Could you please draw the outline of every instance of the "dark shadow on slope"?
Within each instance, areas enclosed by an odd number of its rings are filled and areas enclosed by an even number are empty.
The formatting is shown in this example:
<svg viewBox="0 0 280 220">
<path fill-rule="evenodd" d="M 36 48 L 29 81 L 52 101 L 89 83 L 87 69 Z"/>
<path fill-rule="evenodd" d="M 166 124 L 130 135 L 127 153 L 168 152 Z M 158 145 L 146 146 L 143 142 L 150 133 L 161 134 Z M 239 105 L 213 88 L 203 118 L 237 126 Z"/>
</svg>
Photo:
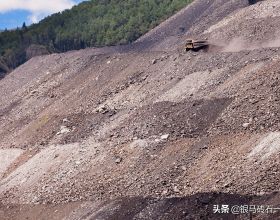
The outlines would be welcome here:
<svg viewBox="0 0 280 220">
<path fill-rule="evenodd" d="M 133 219 L 138 220 L 142 220 L 146 219 L 153 220 L 169 220 L 192 219 L 223 219 L 227 220 L 234 219 L 275 219 L 280 216 L 280 211 L 276 211 L 275 213 L 260 213 L 263 211 L 254 214 L 253 207 L 257 208 L 259 205 L 277 207 L 277 204 L 272 204 L 268 201 L 272 198 L 276 197 L 280 200 L 279 195 L 275 193 L 270 195 L 260 197 L 235 194 L 217 193 L 200 193 L 186 197 L 170 198 L 157 199 L 153 198 L 144 198 L 140 197 L 126 198 L 119 199 L 106 204 L 92 213 L 88 213 L 80 219 L 92 219 L 115 220 L 129 220 Z M 241 210 L 237 211 L 238 214 L 233 214 L 233 207 L 241 207 L 241 205 L 251 207 L 251 212 L 241 214 Z M 214 213 L 215 205 L 219 205 L 219 209 L 223 205 L 228 205 L 229 208 L 228 213 Z M 227 212 L 227 208 L 223 210 Z"/>
<path fill-rule="evenodd" d="M 1 69 L 0 72 L 0 80 L 4 78 L 6 74 L 5 72 L 1 72 Z"/>
<path fill-rule="evenodd" d="M 248 0 L 250 6 L 251 5 L 258 3 L 256 2 L 264 1 L 262 0 Z"/>
<path fill-rule="evenodd" d="M 144 107 L 137 110 L 137 112 L 131 116 L 128 120 L 119 126 L 119 127 L 114 131 L 122 136 L 130 137 L 148 138 L 149 136 L 161 134 L 169 134 L 174 137 L 183 137 L 192 138 L 205 135 L 208 129 L 226 107 L 230 104 L 232 100 L 227 98 L 222 99 L 204 100 L 188 101 L 188 100 L 178 103 L 170 102 L 166 101 L 162 102 L 158 102 Z"/>
<path fill-rule="evenodd" d="M 8 67 L 2 63 L 4 62 L 0 60 L 0 80 L 4 78 L 9 71 Z"/>
<path fill-rule="evenodd" d="M 62 204 L 51 204 L 23 205 L 17 204 L 5 205 L 0 203 L 0 219 L 6 220 L 37 219 L 52 219 L 82 220 L 89 219 L 94 220 L 98 219 L 103 220 L 179 220 L 183 219 L 196 220 L 214 220 L 257 219 L 268 220 L 280 218 L 280 212 L 279 210 L 274 213 L 263 213 L 260 209 L 253 214 L 254 208 L 262 206 L 266 207 L 270 206 L 275 208 L 280 207 L 280 196 L 278 192 L 262 196 L 256 196 L 211 192 L 208 193 L 200 193 L 188 196 L 172 198 L 132 197 L 121 198 L 105 202 L 90 201 L 66 203 Z M 240 208 L 237 214 L 232 214 L 232 206 L 246 206 L 251 207 L 251 212 L 245 210 L 246 213 L 241 213 Z M 229 209 L 227 213 L 214 213 L 214 209 L 217 204 L 220 209 L 222 205 L 227 205 Z"/>
</svg>

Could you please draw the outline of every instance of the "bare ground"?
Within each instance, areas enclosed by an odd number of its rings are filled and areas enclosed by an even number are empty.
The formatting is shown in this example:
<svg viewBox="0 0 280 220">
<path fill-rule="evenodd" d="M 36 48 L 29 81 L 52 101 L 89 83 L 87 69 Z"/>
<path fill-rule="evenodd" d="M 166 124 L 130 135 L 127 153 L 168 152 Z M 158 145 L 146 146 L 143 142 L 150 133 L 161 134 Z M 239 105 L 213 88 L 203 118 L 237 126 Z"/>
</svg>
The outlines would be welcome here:
<svg viewBox="0 0 280 220">
<path fill-rule="evenodd" d="M 197 1 L 131 45 L 76 51 L 33 58 L 0 81 L 0 119 L 0 156 L 1 160 L 0 175 L 0 219 L 249 219 L 249 215 L 213 215 L 214 204 L 245 205 L 270 205 L 280 208 L 279 185 L 279 144 L 279 76 L 280 49 L 272 36 L 277 36 L 279 19 L 278 12 L 279 2 L 274 0 L 263 1 L 248 7 L 247 1 Z M 228 42 L 222 50 L 210 52 L 184 53 L 181 48 L 186 35 Z M 280 212 L 268 215 L 260 213 L 253 215 L 252 219 L 279 219 Z M 184 26 L 184 33 L 178 33 L 179 26 Z"/>
</svg>

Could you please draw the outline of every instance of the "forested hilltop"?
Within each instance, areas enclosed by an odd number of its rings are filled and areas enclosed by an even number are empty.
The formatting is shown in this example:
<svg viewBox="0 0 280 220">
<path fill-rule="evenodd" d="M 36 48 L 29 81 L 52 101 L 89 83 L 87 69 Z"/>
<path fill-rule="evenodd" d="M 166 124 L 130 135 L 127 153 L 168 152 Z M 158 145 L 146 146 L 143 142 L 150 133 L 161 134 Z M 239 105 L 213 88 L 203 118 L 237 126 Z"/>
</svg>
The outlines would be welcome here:
<svg viewBox="0 0 280 220">
<path fill-rule="evenodd" d="M 186 5 L 193 0 L 90 0 L 82 3 L 72 8 L 61 13 L 54 14 L 46 18 L 39 23 L 27 27 L 24 23 L 22 27 L 15 30 L 7 30 L 0 33 L 0 76 L 14 68 L 23 63 L 31 57 L 36 55 L 57 52 L 64 52 L 69 50 L 82 49 L 88 47 L 99 47 L 109 45 L 126 44 L 132 42 Z"/>
</svg>

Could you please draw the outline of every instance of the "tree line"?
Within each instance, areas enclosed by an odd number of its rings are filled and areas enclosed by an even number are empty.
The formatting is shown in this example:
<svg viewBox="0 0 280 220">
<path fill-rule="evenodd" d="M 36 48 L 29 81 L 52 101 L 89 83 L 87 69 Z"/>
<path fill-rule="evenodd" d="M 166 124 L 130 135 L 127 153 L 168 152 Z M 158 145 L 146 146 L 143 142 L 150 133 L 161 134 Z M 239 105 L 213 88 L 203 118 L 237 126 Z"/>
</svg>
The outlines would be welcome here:
<svg viewBox="0 0 280 220">
<path fill-rule="evenodd" d="M 92 0 L 84 2 L 70 9 L 47 17 L 37 24 L 29 26 L 23 25 L 15 30 L 5 30 L 0 33 L 0 72 L 6 72 L 25 62 L 28 58 L 25 50 L 32 45 L 37 45 L 44 46 L 47 51 L 51 52 L 62 52 L 89 47 L 98 47 L 131 43 L 135 40 L 183 7 L 193 0 Z"/>
</svg>

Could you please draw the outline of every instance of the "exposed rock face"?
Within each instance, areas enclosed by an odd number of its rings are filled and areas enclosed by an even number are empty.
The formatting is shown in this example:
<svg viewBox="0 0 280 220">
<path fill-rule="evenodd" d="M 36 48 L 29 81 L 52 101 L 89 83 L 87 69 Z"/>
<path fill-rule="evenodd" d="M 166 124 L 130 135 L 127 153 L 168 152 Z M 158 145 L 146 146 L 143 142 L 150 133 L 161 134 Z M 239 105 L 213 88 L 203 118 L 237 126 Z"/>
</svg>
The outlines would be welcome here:
<svg viewBox="0 0 280 220">
<path fill-rule="evenodd" d="M 45 46 L 32 44 L 32 45 L 29 46 L 26 50 L 26 59 L 28 60 L 32 58 L 33 57 L 38 56 L 45 55 L 49 54 L 49 52 Z"/>
</svg>

